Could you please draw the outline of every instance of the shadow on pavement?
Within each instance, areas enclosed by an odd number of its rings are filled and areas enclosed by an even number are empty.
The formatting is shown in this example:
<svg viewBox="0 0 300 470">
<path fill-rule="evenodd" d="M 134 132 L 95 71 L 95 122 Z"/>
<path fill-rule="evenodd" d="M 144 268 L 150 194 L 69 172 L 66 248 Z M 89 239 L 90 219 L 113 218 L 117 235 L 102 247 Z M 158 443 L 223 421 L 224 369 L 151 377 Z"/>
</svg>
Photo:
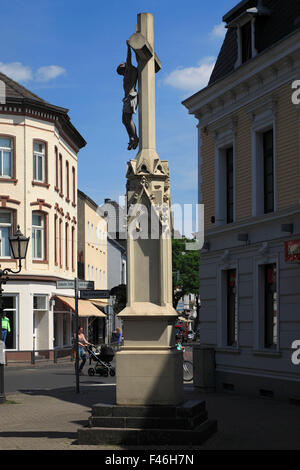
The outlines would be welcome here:
<svg viewBox="0 0 300 470">
<path fill-rule="evenodd" d="M 76 439 L 77 437 L 77 433 L 75 432 L 68 432 L 46 431 L 47 432 L 40 431 L 36 432 L 30 431 L 14 431 L 12 432 L 0 432 L 0 438 L 13 438 L 11 437 L 18 438 L 44 438 L 57 439 L 61 438 Z"/>
<path fill-rule="evenodd" d="M 37 389 L 33 390 L 27 389 L 20 389 L 19 392 L 25 394 L 33 396 L 41 396 L 50 397 L 65 401 L 70 403 L 79 404 L 83 406 L 90 407 L 95 404 L 100 403 L 110 404 L 114 404 L 116 400 L 116 386 L 112 384 L 103 386 L 89 387 L 91 386 L 85 387 L 82 382 L 80 388 L 80 393 L 76 393 L 74 387 L 70 387 L 53 389 L 43 389 L 39 390 Z M 90 381 L 86 383 L 90 385 Z"/>
</svg>

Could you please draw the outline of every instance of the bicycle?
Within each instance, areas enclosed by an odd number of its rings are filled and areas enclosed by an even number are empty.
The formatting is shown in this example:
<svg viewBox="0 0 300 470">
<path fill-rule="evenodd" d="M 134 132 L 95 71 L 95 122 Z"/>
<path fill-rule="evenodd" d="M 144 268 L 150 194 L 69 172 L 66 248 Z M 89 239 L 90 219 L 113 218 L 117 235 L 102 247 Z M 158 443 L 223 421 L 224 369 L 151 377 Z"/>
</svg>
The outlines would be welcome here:
<svg viewBox="0 0 300 470">
<path fill-rule="evenodd" d="M 193 380 L 193 363 L 190 361 L 184 360 L 183 363 L 183 377 L 184 381 L 189 382 Z"/>
</svg>

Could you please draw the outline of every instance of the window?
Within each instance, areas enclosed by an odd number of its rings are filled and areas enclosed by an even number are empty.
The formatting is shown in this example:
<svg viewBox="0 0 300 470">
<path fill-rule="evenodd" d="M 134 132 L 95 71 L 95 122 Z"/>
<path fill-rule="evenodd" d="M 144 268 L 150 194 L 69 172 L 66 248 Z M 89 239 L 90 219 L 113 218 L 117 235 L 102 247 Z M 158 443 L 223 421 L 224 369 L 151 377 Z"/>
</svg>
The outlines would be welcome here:
<svg viewBox="0 0 300 470">
<path fill-rule="evenodd" d="M 59 261 L 60 267 L 62 270 L 62 221 L 60 218 L 59 223 Z"/>
<path fill-rule="evenodd" d="M 88 242 L 90 242 L 90 223 L 89 220 L 87 226 L 88 224 Z"/>
<path fill-rule="evenodd" d="M 32 254 L 33 260 L 44 260 L 45 252 L 45 218 L 44 214 L 38 213 L 33 213 L 32 216 Z"/>
<path fill-rule="evenodd" d="M 57 250 L 57 218 L 58 218 L 56 214 L 54 216 L 54 260 L 56 267 L 58 263 Z"/>
<path fill-rule="evenodd" d="M 18 329 L 18 295 L 9 295 L 3 294 L 3 312 L 5 316 L 9 318 L 11 332 L 7 334 L 5 349 L 18 349 L 18 333 L 17 335 Z"/>
<path fill-rule="evenodd" d="M 65 264 L 67 271 L 69 268 L 69 246 L 68 242 L 69 232 L 69 227 L 67 222 L 65 225 Z"/>
<path fill-rule="evenodd" d="M 76 178 L 75 169 L 76 168 L 72 167 L 72 177 L 73 193 L 73 206 L 77 205 L 76 204 Z"/>
<path fill-rule="evenodd" d="M 88 280 L 91 280 L 90 273 L 90 265 L 88 265 Z"/>
<path fill-rule="evenodd" d="M 62 156 L 63 155 L 59 154 L 59 179 L 60 185 L 59 189 L 60 191 L 60 196 L 63 196 L 63 169 Z"/>
<path fill-rule="evenodd" d="M 252 28 L 251 21 L 249 21 L 241 27 L 241 47 L 242 59 L 242 63 L 244 63 L 252 58 Z"/>
<path fill-rule="evenodd" d="M 13 140 L 7 137 L 0 137 L 0 177 L 12 178 L 13 176 L 13 163 L 12 159 L 13 151 Z"/>
<path fill-rule="evenodd" d="M 97 288 L 98 278 L 98 268 L 96 268 L 95 277 L 95 288 Z"/>
<path fill-rule="evenodd" d="M 234 219 L 234 186 L 233 159 L 233 147 L 226 149 L 226 191 L 227 219 L 227 223 L 232 223 Z"/>
<path fill-rule="evenodd" d="M 9 239 L 12 233 L 12 223 L 13 219 L 12 214 L 11 212 L 0 211 L 0 257 L 3 258 L 11 258 Z"/>
<path fill-rule="evenodd" d="M 236 281 L 236 269 L 231 269 L 227 271 L 227 279 L 226 277 L 227 284 L 227 346 L 237 346 L 237 333 L 238 329 L 237 320 L 237 304 Z"/>
<path fill-rule="evenodd" d="M 56 146 L 55 147 L 55 156 L 56 172 L 56 181 L 55 190 L 58 191 L 59 191 L 59 167 L 58 150 Z"/>
<path fill-rule="evenodd" d="M 99 286 L 101 290 L 102 288 L 102 271 L 100 268 L 99 273 Z"/>
<path fill-rule="evenodd" d="M 67 191 L 66 199 L 68 203 L 70 201 L 69 196 L 69 163 L 70 162 L 66 161 L 66 193 Z"/>
<path fill-rule="evenodd" d="M 34 181 L 39 181 L 37 182 L 45 183 L 46 181 L 46 148 L 44 143 L 36 141 L 34 141 L 33 146 L 33 152 L 34 178 L 33 176 Z"/>
<path fill-rule="evenodd" d="M 234 182 L 235 178 L 234 159 L 234 149 L 233 145 L 228 145 L 217 149 L 215 161 L 216 164 L 215 169 L 215 177 L 216 181 L 215 186 L 215 201 L 216 199 L 215 213 L 216 225 L 221 225 L 231 223 L 233 223 L 235 218 L 235 186 Z"/>
<path fill-rule="evenodd" d="M 274 163 L 273 140 L 273 129 L 263 133 L 263 159 L 264 183 L 264 213 L 269 213 L 274 211 Z"/>
<path fill-rule="evenodd" d="M 264 265 L 264 344 L 265 348 L 276 348 L 277 344 L 277 298 L 276 275 L 276 264 L 275 263 L 271 264 Z"/>
<path fill-rule="evenodd" d="M 74 252 L 75 237 L 75 229 L 76 228 L 72 227 L 72 237 L 71 242 L 72 246 L 71 250 L 71 254 L 72 260 L 71 258 L 72 271 L 75 271 L 75 264 L 74 257 L 75 251 Z"/>
</svg>

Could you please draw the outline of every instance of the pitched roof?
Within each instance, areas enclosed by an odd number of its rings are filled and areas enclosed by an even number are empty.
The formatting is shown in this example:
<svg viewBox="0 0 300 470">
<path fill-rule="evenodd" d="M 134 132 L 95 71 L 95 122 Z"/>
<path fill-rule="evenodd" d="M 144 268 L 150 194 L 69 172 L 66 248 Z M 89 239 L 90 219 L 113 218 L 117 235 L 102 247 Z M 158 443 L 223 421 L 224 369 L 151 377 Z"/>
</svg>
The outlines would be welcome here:
<svg viewBox="0 0 300 470">
<path fill-rule="evenodd" d="M 19 104 L 24 113 L 25 112 L 24 108 L 28 105 L 40 111 L 50 112 L 56 116 L 57 116 L 61 128 L 76 145 L 80 148 L 85 147 L 86 142 L 71 122 L 68 113 L 68 109 L 54 105 L 44 100 L 0 71 L 0 79 L 5 85 L 5 104 Z"/>
<path fill-rule="evenodd" d="M 269 16 L 256 16 L 256 23 L 255 27 L 256 33 L 255 44 L 258 54 L 269 48 L 288 35 L 299 29 L 300 23 L 300 0 L 264 0 L 260 3 L 271 12 Z M 237 59 L 237 34 L 235 29 L 229 28 L 226 34 L 225 38 L 209 81 L 209 86 L 231 73 L 235 70 L 234 66 Z M 246 10 L 257 6 L 258 0 L 244 0 L 240 2 L 222 18 L 228 24 Z"/>
<path fill-rule="evenodd" d="M 13 80 L 9 77 L 1 72 L 0 73 L 0 80 L 5 83 L 6 87 L 6 98 L 24 98 L 31 99 L 45 103 L 47 102 L 38 96 L 31 92 L 27 89 L 18 83 Z"/>
</svg>

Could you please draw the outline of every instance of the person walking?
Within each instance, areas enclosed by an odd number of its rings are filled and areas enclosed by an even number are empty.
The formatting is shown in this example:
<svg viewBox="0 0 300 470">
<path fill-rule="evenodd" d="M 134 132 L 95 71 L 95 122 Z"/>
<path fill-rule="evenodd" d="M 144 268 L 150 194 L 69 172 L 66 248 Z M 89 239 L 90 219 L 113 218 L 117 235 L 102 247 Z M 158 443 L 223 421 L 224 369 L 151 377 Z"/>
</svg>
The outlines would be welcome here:
<svg viewBox="0 0 300 470">
<path fill-rule="evenodd" d="M 84 366 L 86 362 L 86 347 L 89 345 L 94 346 L 93 344 L 87 341 L 83 332 L 83 327 L 79 325 L 78 332 L 78 343 L 79 355 L 79 359 L 81 359 L 81 363 L 79 367 L 79 375 L 84 375 L 83 370 Z M 76 342 L 76 337 L 75 340 Z"/>
<path fill-rule="evenodd" d="M 10 321 L 9 319 L 5 314 L 2 318 L 2 341 L 4 342 L 4 346 L 5 345 L 7 337 L 7 334 L 10 333 L 11 329 L 10 328 Z"/>
</svg>

